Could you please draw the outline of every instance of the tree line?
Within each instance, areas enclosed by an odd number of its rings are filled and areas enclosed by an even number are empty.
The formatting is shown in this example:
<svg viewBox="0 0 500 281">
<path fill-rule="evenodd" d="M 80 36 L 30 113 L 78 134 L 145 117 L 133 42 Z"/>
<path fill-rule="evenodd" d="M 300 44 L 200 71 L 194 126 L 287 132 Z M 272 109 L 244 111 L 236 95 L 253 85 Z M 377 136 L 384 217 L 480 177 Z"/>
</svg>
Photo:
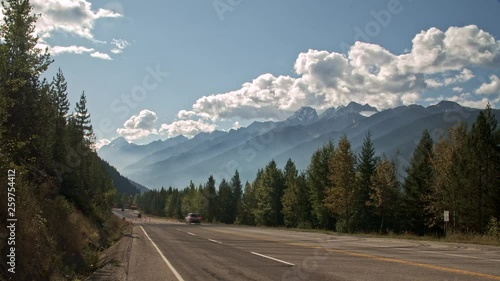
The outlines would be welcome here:
<svg viewBox="0 0 500 281">
<path fill-rule="evenodd" d="M 8 233 L 5 227 L 0 228 L 1 256 L 6 257 L 15 246 L 15 274 L 8 272 L 6 262 L 0 264 L 1 280 L 33 280 L 74 279 L 83 276 L 96 269 L 99 252 L 110 244 L 119 230 L 118 226 L 121 222 L 113 216 L 111 211 L 116 191 L 112 182 L 95 151 L 95 139 L 87 106 L 86 94 L 82 93 L 71 112 L 66 79 L 60 69 L 51 81 L 41 78 L 53 61 L 47 49 L 43 50 L 36 47 L 38 40 L 34 33 L 37 16 L 33 14 L 32 6 L 28 0 L 2 0 L 4 18 L 0 26 L 0 176 L 2 182 L 0 192 L 0 215 L 2 222 L 13 215 L 7 212 L 7 182 L 15 199 L 16 237 L 15 245 L 7 244 Z M 7 181 L 8 170 L 16 170 L 16 178 Z"/>
<path fill-rule="evenodd" d="M 377 156 L 370 132 L 366 134 L 360 154 L 355 154 L 347 137 L 343 136 L 336 145 L 331 140 L 315 151 L 306 170 L 299 172 L 290 158 L 282 170 L 273 159 L 258 171 L 255 179 L 242 185 L 237 170 L 229 182 L 223 179 L 216 190 L 215 180 L 211 175 L 204 185 L 195 186 L 192 182 L 182 190 L 172 188 L 149 191 L 138 198 L 139 205 L 147 213 L 182 219 L 189 212 L 200 212 L 204 217 L 204 221 L 253 225 L 327 229 L 342 232 L 412 233 L 418 235 L 442 235 L 444 230 L 443 213 L 449 210 L 450 216 L 448 227 L 452 232 L 486 234 L 498 233 L 500 213 L 500 129 L 489 104 L 478 116 L 472 126 L 462 123 L 448 129 L 447 135 L 434 142 L 428 131 L 424 130 L 405 171 L 406 176 L 403 180 L 398 174 L 395 157 Z"/>
</svg>

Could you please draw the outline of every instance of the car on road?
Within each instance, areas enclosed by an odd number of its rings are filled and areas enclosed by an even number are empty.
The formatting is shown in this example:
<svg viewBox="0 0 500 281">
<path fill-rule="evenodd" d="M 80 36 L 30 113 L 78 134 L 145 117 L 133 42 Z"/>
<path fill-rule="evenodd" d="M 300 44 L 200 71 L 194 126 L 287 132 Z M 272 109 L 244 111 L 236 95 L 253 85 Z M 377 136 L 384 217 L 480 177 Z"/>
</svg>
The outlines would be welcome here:
<svg viewBox="0 0 500 281">
<path fill-rule="evenodd" d="M 202 216 L 200 214 L 196 213 L 187 213 L 189 214 L 185 217 L 186 223 L 187 224 L 196 223 L 201 224 Z"/>
</svg>

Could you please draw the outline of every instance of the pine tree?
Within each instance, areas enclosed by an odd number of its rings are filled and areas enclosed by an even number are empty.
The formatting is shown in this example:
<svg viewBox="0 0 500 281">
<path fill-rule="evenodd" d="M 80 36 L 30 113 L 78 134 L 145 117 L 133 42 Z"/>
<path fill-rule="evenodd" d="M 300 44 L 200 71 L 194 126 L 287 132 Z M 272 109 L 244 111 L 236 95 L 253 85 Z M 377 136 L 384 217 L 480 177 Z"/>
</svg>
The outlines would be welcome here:
<svg viewBox="0 0 500 281">
<path fill-rule="evenodd" d="M 76 103 L 75 112 L 75 124 L 77 128 L 81 131 L 82 135 L 82 141 L 89 146 L 94 142 L 93 129 L 91 124 L 90 115 L 87 108 L 87 102 L 85 92 L 82 92 L 79 102 Z"/>
<path fill-rule="evenodd" d="M 39 161 L 40 152 L 45 152 L 43 147 L 36 146 L 45 143 L 43 139 L 47 120 L 40 119 L 42 107 L 41 98 L 42 93 L 39 77 L 47 68 L 51 61 L 47 50 L 43 51 L 35 47 L 38 42 L 38 37 L 34 36 L 36 16 L 32 14 L 32 7 L 28 1 L 22 0 L 8 0 L 2 3 L 4 17 L 0 29 L 0 38 L 4 38 L 0 48 L 0 58 L 2 58 L 0 65 L 0 111 L 3 111 L 0 118 L 3 123 L 0 127 L 4 134 L 6 142 L 1 145 L 6 149 L 2 151 L 11 155 L 18 164 Z"/>
<path fill-rule="evenodd" d="M 67 83 L 63 73 L 59 67 L 58 71 L 53 79 L 51 86 L 51 90 L 52 90 L 54 94 L 57 107 L 57 114 L 63 121 L 68 113 L 70 104 L 67 95 L 68 95 L 67 88 Z"/>
<path fill-rule="evenodd" d="M 330 174 L 334 171 L 329 166 L 334 150 L 333 142 L 331 140 L 313 153 L 310 163 L 306 172 L 307 178 L 307 184 L 310 201 L 312 218 L 316 227 L 327 229 L 333 228 L 335 224 L 335 220 L 331 213 L 324 205 L 324 200 L 327 189 L 332 187 L 331 178 Z"/>
<path fill-rule="evenodd" d="M 230 183 L 232 194 L 232 198 L 231 219 L 231 223 L 235 222 L 236 219 L 241 211 L 242 199 L 242 186 L 238 170 L 236 170 L 232 178 Z"/>
<path fill-rule="evenodd" d="M 257 207 L 254 212 L 257 225 L 276 226 L 282 225 L 283 221 L 282 208 L 282 199 L 284 188 L 284 183 L 282 171 L 277 167 L 276 163 L 273 159 L 265 168 L 262 174 L 258 177 L 258 181 L 256 183 L 256 188 L 255 193 L 257 201 Z"/>
<path fill-rule="evenodd" d="M 324 201 L 326 207 L 334 214 L 338 216 L 339 220 L 336 226 L 337 231 L 342 232 L 353 232 L 353 220 L 354 208 L 356 200 L 355 193 L 355 184 L 356 176 L 354 167 L 356 162 L 355 157 L 351 149 L 351 145 L 346 136 L 344 135 L 339 141 L 338 146 L 335 150 L 329 166 L 331 170 L 330 175 L 330 180 L 333 187 L 326 191 L 326 195 Z"/>
<path fill-rule="evenodd" d="M 232 212 L 233 198 L 231 187 L 227 181 L 224 178 L 219 185 L 218 198 L 218 208 L 219 208 L 217 217 L 219 221 L 223 223 L 230 224 L 234 222 L 232 216 L 233 216 Z"/>
<path fill-rule="evenodd" d="M 282 201 L 283 207 L 284 222 L 286 226 L 297 227 L 311 227 L 310 218 L 310 210 L 311 210 L 305 174 L 298 175 L 294 162 L 289 159 L 285 168 L 285 189 Z"/>
<path fill-rule="evenodd" d="M 208 222 L 212 222 L 217 220 L 217 194 L 218 196 L 215 186 L 215 181 L 212 175 L 210 175 L 208 180 L 206 184 L 205 185 L 204 194 L 208 201 L 207 212 L 208 210 L 207 216 L 207 220 Z"/>
<path fill-rule="evenodd" d="M 371 224 L 373 221 L 373 208 L 365 203 L 370 199 L 370 187 L 372 184 L 371 179 L 376 170 L 377 161 L 377 157 L 375 157 L 375 150 L 374 145 L 371 139 L 371 134 L 369 131 L 365 137 L 361 151 L 358 157 L 357 176 L 356 201 L 356 210 L 355 219 L 358 223 L 356 229 L 364 231 L 369 231 L 371 228 Z"/>
<path fill-rule="evenodd" d="M 434 178 L 432 167 L 432 162 L 434 158 L 433 142 L 427 130 L 424 130 L 420 141 L 416 148 L 410 161 L 410 165 L 407 169 L 407 175 L 403 187 L 404 194 L 403 207 L 405 219 L 404 220 L 407 225 L 405 228 L 410 231 L 419 235 L 427 233 L 430 216 L 429 211 L 431 190 Z"/>
<path fill-rule="evenodd" d="M 297 181 L 298 176 L 298 172 L 296 168 L 295 163 L 289 158 L 285 166 L 284 173 L 285 185 L 285 189 L 282 202 L 283 208 L 284 221 L 285 225 L 294 227 L 298 225 L 300 215 L 298 211 L 299 197 L 299 189 Z"/>
<path fill-rule="evenodd" d="M 50 89 L 54 99 L 56 108 L 55 129 L 55 142 L 53 150 L 54 160 L 58 165 L 64 163 L 64 156 L 67 152 L 66 143 L 66 117 L 68 113 L 70 104 L 67 98 L 67 83 L 63 74 L 60 67 L 58 71 L 51 84 L 51 89 Z"/>
<path fill-rule="evenodd" d="M 476 220 L 477 224 L 475 228 L 479 233 L 484 233 L 487 225 L 491 217 L 495 216 L 498 208 L 498 201 L 495 201 L 498 197 L 499 184 L 497 176 L 500 169 L 500 158 L 498 152 L 498 146 L 500 142 L 497 126 L 497 122 L 489 104 L 488 104 L 485 110 L 481 111 L 472 126 L 470 133 L 469 147 L 471 152 L 471 160 L 468 162 L 471 166 L 471 173 L 473 196 L 476 200 Z"/>
<path fill-rule="evenodd" d="M 248 182 L 246 182 L 244 192 L 242 198 L 242 203 L 241 210 L 238 215 L 237 223 L 242 224 L 251 225 L 255 225 L 255 220 L 254 211 L 256 208 L 257 204 L 255 196 L 255 188 Z"/>
<path fill-rule="evenodd" d="M 399 184 L 397 178 L 395 164 L 384 157 L 376 166 L 376 172 L 372 175 L 371 180 L 369 199 L 366 203 L 367 205 L 375 207 L 375 211 L 381 219 L 379 229 L 379 233 L 386 233 L 386 224 L 387 218 L 393 217 L 398 205 Z"/>
</svg>

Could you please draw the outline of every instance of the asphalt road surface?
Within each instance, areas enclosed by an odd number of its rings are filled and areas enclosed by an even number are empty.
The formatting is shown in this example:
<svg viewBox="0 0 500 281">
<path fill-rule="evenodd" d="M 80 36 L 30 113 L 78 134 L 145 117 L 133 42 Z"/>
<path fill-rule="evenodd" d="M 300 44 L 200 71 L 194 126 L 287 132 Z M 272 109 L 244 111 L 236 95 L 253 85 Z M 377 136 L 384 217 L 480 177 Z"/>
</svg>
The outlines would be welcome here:
<svg viewBox="0 0 500 281">
<path fill-rule="evenodd" d="M 198 225 L 190 225 L 157 219 L 136 220 L 134 231 L 136 245 L 131 252 L 131 259 L 143 261 L 129 268 L 130 280 L 192 280 L 319 280 L 441 280 L 500 280 L 500 247 L 450 243 L 382 238 L 365 238 L 357 236 L 333 235 L 262 228 L 204 224 Z M 131 219 L 137 216 L 129 212 L 121 213 Z"/>
</svg>

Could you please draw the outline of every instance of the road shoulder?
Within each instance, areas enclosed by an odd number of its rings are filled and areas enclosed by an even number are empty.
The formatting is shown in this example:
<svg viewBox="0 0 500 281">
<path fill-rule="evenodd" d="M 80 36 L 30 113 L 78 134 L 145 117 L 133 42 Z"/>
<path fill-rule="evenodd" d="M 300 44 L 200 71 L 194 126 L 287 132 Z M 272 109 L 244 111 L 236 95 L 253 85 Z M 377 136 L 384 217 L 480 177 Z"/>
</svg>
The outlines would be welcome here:
<svg viewBox="0 0 500 281">
<path fill-rule="evenodd" d="M 98 267 L 100 268 L 89 277 L 85 280 L 90 281 L 121 281 L 126 280 L 127 276 L 128 267 L 132 244 L 134 227 L 132 224 L 129 224 L 126 229 L 122 237 L 112 246 L 106 249 L 100 256 Z"/>
</svg>

